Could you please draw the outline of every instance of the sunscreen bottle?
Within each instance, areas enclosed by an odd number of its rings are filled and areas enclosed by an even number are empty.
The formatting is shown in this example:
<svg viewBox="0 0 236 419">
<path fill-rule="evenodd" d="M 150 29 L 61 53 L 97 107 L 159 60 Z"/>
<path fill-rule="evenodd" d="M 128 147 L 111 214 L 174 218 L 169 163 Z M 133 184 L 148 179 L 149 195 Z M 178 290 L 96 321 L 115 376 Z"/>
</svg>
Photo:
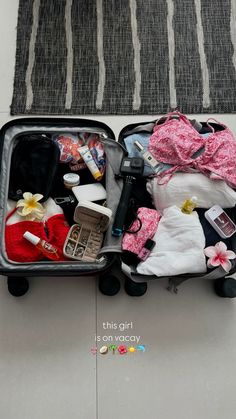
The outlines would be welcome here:
<svg viewBox="0 0 236 419">
<path fill-rule="evenodd" d="M 79 147 L 78 150 L 84 161 L 94 178 L 95 179 L 98 181 L 99 181 L 102 179 L 102 175 L 100 171 L 93 158 L 88 146 L 82 146 L 84 147 Z"/>
</svg>

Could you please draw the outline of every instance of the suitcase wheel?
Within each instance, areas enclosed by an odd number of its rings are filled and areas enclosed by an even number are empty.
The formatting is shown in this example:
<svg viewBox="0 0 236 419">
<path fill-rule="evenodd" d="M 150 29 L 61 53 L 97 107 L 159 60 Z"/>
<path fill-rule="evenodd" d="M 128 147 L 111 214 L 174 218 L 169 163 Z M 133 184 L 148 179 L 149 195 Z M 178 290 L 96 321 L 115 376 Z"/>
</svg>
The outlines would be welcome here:
<svg viewBox="0 0 236 419">
<path fill-rule="evenodd" d="M 128 295 L 134 297 L 138 297 L 142 296 L 146 293 L 147 289 L 147 282 L 137 283 L 128 278 L 125 279 L 124 288 L 125 290 Z"/>
<path fill-rule="evenodd" d="M 222 277 L 224 278 L 218 278 L 214 283 L 214 288 L 215 292 L 219 297 L 228 298 L 235 298 L 236 296 L 236 279 L 232 277 L 227 277 L 229 278 Z"/>
<path fill-rule="evenodd" d="M 29 284 L 28 280 L 24 277 L 17 277 L 11 276 L 13 277 L 8 277 L 7 283 L 8 285 L 8 289 L 9 293 L 15 297 L 18 297 L 22 296 L 26 294 L 29 288 Z"/>
<path fill-rule="evenodd" d="M 113 296 L 117 294 L 120 290 L 120 280 L 113 274 L 106 274 L 99 277 L 99 289 L 102 294 L 109 296 Z"/>
</svg>

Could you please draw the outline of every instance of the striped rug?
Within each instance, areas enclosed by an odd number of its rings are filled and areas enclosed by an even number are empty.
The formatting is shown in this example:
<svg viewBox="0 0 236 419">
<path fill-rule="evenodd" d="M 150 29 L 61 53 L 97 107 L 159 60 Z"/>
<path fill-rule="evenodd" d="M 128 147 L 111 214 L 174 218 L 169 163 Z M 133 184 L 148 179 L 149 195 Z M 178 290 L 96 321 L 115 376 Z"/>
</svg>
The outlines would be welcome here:
<svg viewBox="0 0 236 419">
<path fill-rule="evenodd" d="M 177 107 L 184 113 L 219 113 L 236 112 L 236 0 L 19 0 L 16 61 L 13 99 L 11 107 L 11 114 L 161 114 Z"/>
</svg>

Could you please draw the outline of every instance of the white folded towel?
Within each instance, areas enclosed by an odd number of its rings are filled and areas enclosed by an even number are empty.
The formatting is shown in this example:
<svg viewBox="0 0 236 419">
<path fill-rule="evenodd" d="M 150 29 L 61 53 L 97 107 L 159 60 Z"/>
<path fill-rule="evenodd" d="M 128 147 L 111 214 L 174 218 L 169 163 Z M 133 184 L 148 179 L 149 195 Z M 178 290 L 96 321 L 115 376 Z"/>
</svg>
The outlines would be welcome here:
<svg viewBox="0 0 236 419">
<path fill-rule="evenodd" d="M 138 264 L 137 268 L 137 272 L 145 275 L 170 276 L 187 273 L 202 273 L 206 272 L 206 260 L 203 250 L 205 246 L 205 237 L 203 231 L 197 212 L 195 211 L 191 214 L 185 214 L 175 205 L 164 210 L 163 216 L 160 221 L 157 230 L 153 239 L 156 243 L 150 255 L 145 261 Z"/>
</svg>

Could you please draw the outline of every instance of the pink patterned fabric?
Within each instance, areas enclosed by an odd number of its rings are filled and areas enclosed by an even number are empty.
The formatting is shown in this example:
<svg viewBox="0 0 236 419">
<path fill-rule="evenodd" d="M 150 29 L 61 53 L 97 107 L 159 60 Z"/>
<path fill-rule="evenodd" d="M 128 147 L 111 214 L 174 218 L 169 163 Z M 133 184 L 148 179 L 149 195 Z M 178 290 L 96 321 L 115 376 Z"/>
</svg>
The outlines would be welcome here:
<svg viewBox="0 0 236 419">
<path fill-rule="evenodd" d="M 161 173 L 158 177 L 163 177 L 168 174 L 171 174 L 177 171 L 191 172 L 194 169 L 213 179 L 220 179 L 225 180 L 231 187 L 236 187 L 236 142 L 232 133 L 225 125 L 221 124 L 223 130 L 215 132 L 211 126 L 213 132 L 206 138 L 203 138 L 192 126 L 186 117 L 178 112 L 174 112 L 169 115 L 164 123 L 155 126 L 154 131 L 150 139 L 148 149 L 154 156 L 160 162 L 172 164 L 173 167 Z M 194 158 L 194 154 L 201 149 L 204 149 L 198 157 Z M 178 115 L 179 119 L 169 119 L 174 114 Z"/>
<path fill-rule="evenodd" d="M 143 248 L 147 240 L 147 239 L 151 239 L 154 235 L 157 229 L 158 224 L 161 217 L 160 213 L 156 210 L 143 207 L 140 207 L 137 212 L 137 217 L 141 220 L 142 224 L 141 229 L 137 233 L 131 234 L 127 232 L 124 234 L 122 242 L 122 250 L 131 252 L 138 255 Z M 132 225 L 129 231 L 134 231 L 138 230 L 140 224 L 138 220 L 135 220 Z"/>
</svg>

